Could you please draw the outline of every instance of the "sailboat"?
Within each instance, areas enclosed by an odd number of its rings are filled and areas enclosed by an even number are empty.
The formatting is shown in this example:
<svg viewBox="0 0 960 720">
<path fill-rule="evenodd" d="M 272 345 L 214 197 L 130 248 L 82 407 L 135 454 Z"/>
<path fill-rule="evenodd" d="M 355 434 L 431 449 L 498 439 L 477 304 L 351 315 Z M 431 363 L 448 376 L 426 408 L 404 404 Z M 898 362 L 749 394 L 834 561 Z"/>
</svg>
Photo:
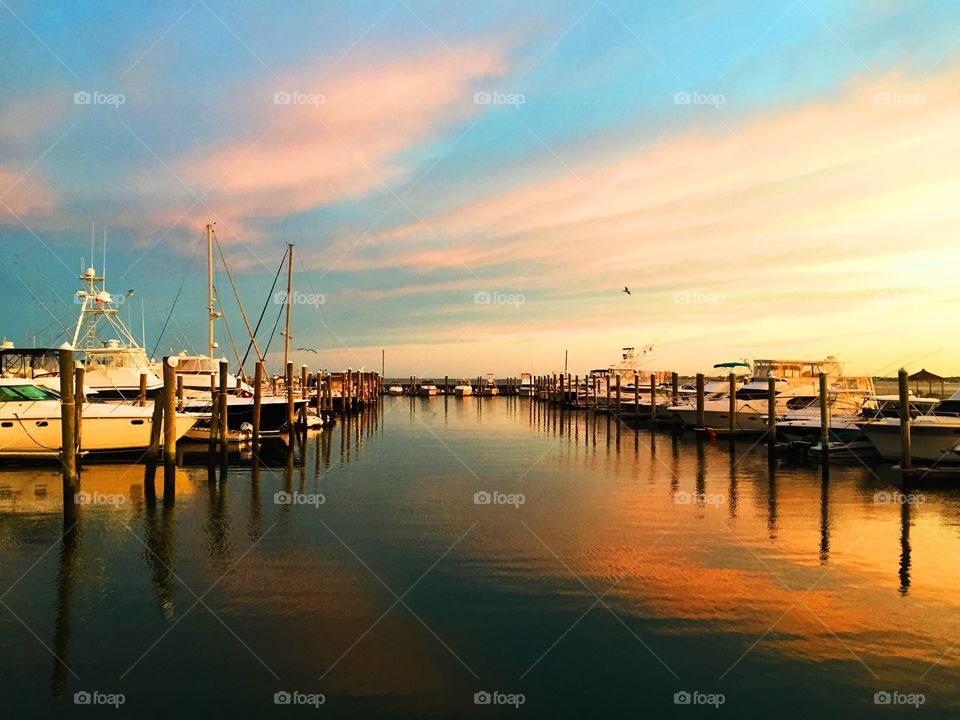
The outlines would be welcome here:
<svg viewBox="0 0 960 720">
<path fill-rule="evenodd" d="M 177 370 L 178 376 L 183 378 L 185 400 L 184 407 L 186 411 L 210 413 L 211 408 L 211 386 L 219 386 L 219 364 L 224 358 L 216 358 L 214 354 L 218 347 L 215 338 L 215 321 L 223 316 L 216 308 L 213 281 L 213 224 L 206 224 L 208 292 L 207 316 L 208 332 L 208 355 L 180 355 Z M 254 407 L 254 388 L 232 375 L 228 375 L 227 432 L 243 432 L 245 424 L 252 424 Z M 286 397 L 263 394 L 260 405 L 260 432 L 264 434 L 277 433 L 288 425 L 288 406 Z M 285 365 L 289 352 L 290 296 L 290 280 L 292 273 L 293 245 L 289 245 L 288 264 L 287 321 L 285 336 Z M 308 402 L 305 398 L 294 399 L 295 413 Z"/>
</svg>

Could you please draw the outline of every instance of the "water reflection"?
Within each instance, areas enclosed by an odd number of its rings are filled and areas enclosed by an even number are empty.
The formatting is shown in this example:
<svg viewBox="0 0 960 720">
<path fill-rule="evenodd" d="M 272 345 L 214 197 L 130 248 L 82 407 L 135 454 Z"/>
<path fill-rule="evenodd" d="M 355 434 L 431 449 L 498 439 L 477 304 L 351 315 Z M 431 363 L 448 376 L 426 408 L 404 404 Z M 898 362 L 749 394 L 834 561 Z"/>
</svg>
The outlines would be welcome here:
<svg viewBox="0 0 960 720">
<path fill-rule="evenodd" d="M 276 682 L 244 645 L 290 685 L 316 689 L 368 717 L 386 709 L 407 715 L 470 715 L 476 682 L 454 653 L 488 683 L 527 691 L 551 717 L 584 715 L 576 697 L 584 688 L 612 690 L 611 715 L 623 715 L 646 697 L 656 715 L 672 710 L 670 696 L 683 686 L 717 687 L 742 702 L 761 686 L 781 700 L 807 698 L 802 708 L 852 707 L 855 716 L 882 686 L 927 691 L 940 707 L 956 710 L 950 685 L 959 679 L 960 587 L 957 491 L 931 488 L 920 505 L 877 503 L 876 492 L 890 487 L 865 468 L 836 466 L 829 471 L 769 461 L 765 448 L 641 429 L 634 433 L 606 414 L 551 410 L 535 402 L 503 398 L 391 398 L 381 412 L 355 413 L 323 433 L 294 438 L 292 447 L 265 447 L 258 461 L 235 461 L 208 480 L 205 466 L 175 469 L 176 504 L 158 504 L 139 468 L 90 466 L 80 480 L 84 490 L 122 493 L 129 500 L 120 507 L 79 506 L 45 490 L 56 473 L 0 472 L 1 534 L 8 586 L 52 545 L 59 550 L 27 573 L 9 599 L 50 649 L 24 631 L 9 640 L 29 679 L 12 701 L 23 716 L 38 691 L 65 699 L 78 685 L 67 664 L 85 678 L 101 662 L 118 675 L 194 602 L 186 587 L 211 588 L 210 612 L 192 615 L 124 680 L 128 692 L 167 710 L 155 674 L 163 668 L 183 694 L 211 693 L 206 672 L 224 654 L 235 653 L 224 708 L 271 712 Z M 111 632 L 118 614 L 128 616 L 121 660 L 104 661 L 101 637 Z M 275 492 L 322 490 L 328 501 L 318 508 L 275 503 Z M 526 495 L 519 508 L 474 503 L 478 489 Z M 680 685 L 635 638 L 639 636 L 683 681 Z M 212 613 L 218 613 L 243 643 L 224 630 Z M 756 716 L 740 704 L 733 716 Z"/>
</svg>

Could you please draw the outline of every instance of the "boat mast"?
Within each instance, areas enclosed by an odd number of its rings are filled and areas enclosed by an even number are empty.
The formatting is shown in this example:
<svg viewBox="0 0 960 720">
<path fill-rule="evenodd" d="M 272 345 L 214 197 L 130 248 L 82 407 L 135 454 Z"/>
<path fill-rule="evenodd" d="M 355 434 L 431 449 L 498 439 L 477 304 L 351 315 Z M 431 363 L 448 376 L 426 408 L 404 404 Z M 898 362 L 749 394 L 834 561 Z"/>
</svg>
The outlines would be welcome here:
<svg viewBox="0 0 960 720">
<path fill-rule="evenodd" d="M 215 316 L 213 282 L 213 253 L 212 236 L 213 224 L 208 223 L 206 226 L 207 248 L 208 292 L 208 332 L 209 350 L 208 357 L 213 358 L 215 342 L 214 339 L 214 324 Z"/>
<path fill-rule="evenodd" d="M 286 318 L 284 336 L 285 340 L 284 345 L 284 369 L 289 361 L 290 331 L 291 313 L 292 270 L 294 247 L 294 243 L 288 243 L 288 278 L 286 298 Z"/>
</svg>

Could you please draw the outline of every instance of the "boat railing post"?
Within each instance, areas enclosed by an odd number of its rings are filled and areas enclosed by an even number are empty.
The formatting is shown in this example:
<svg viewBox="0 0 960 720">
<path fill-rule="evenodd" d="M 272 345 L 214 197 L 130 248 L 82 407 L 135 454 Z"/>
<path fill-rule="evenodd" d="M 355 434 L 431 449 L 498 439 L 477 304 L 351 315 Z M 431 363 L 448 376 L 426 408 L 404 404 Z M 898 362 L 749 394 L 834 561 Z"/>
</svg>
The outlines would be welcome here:
<svg viewBox="0 0 960 720">
<path fill-rule="evenodd" d="M 909 399 L 909 383 L 907 369 L 901 368 L 898 373 L 898 378 L 900 410 L 901 459 L 900 466 L 902 470 L 909 470 L 912 466 L 911 431 L 911 421 Z"/>
<path fill-rule="evenodd" d="M 696 429 L 702 429 L 705 424 L 705 377 L 703 373 L 697 373 L 696 378 Z"/>
<path fill-rule="evenodd" d="M 60 457 L 62 465 L 65 499 L 68 488 L 73 488 L 77 481 L 76 450 L 76 416 L 74 394 L 74 362 L 72 349 L 60 349 L 58 354 L 60 385 L 61 419 L 61 448 Z M 75 502 L 72 492 L 69 496 L 70 501 Z"/>
</svg>

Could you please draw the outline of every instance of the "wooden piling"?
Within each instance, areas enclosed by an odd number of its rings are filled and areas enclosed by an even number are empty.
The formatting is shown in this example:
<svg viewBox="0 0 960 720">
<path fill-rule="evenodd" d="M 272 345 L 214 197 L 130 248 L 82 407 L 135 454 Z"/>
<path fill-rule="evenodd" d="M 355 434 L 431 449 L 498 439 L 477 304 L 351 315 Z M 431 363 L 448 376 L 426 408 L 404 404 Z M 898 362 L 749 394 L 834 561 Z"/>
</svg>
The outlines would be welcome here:
<svg viewBox="0 0 960 720">
<path fill-rule="evenodd" d="M 611 378 L 608 372 L 605 379 L 605 386 L 606 384 L 605 393 L 605 405 L 608 410 L 610 406 L 610 402 Z"/>
<path fill-rule="evenodd" d="M 182 412 L 184 407 L 184 379 L 182 375 L 178 374 L 177 377 L 177 388 L 176 392 L 177 400 L 177 408 L 178 412 Z"/>
<path fill-rule="evenodd" d="M 76 452 L 76 416 L 74 396 L 73 351 L 69 349 L 60 349 L 58 355 L 60 380 L 61 408 L 61 451 L 60 456 L 65 484 L 73 485 L 77 479 Z"/>
<path fill-rule="evenodd" d="M 255 364 L 254 387 L 254 392 L 252 418 L 252 447 L 254 455 L 258 452 L 260 437 L 262 394 L 262 390 L 264 367 L 261 361 Z"/>
<path fill-rule="evenodd" d="M 621 395 L 622 380 L 621 375 L 618 373 L 616 377 L 616 410 L 619 414 L 621 407 L 621 403 L 622 393 Z"/>
<path fill-rule="evenodd" d="M 901 450 L 901 460 L 900 464 L 901 470 L 909 470 L 912 466 L 911 427 L 911 421 L 909 399 L 909 383 L 907 370 L 902 367 L 898 373 L 900 412 Z"/>
<path fill-rule="evenodd" d="M 675 370 L 671 375 L 672 399 L 672 405 L 676 406 L 679 402 L 679 375 Z"/>
<path fill-rule="evenodd" d="M 728 377 L 729 385 L 729 431 L 732 437 L 735 433 L 737 428 L 737 404 L 736 393 L 737 389 L 735 373 L 731 372 Z"/>
<path fill-rule="evenodd" d="M 293 389 L 293 362 L 287 362 L 285 370 L 286 400 L 287 398 L 287 419 L 289 428 L 293 428 L 295 420 L 295 407 Z"/>
<path fill-rule="evenodd" d="M 155 465 L 159 460 L 161 435 L 163 423 L 163 395 L 162 392 L 155 396 L 152 416 L 151 420 L 150 443 L 147 453 L 147 462 Z"/>
<path fill-rule="evenodd" d="M 164 436 L 163 456 L 165 465 L 175 465 L 176 455 L 176 367 L 179 361 L 175 356 L 163 358 L 163 387 L 162 391 L 164 416 L 163 423 Z"/>
<path fill-rule="evenodd" d="M 139 379 L 139 385 L 138 404 L 142 407 L 146 405 L 147 381 L 147 373 L 141 373 Z"/>
<path fill-rule="evenodd" d="M 820 412 L 821 427 L 820 434 L 822 457 L 827 458 L 829 447 L 830 425 L 829 400 L 828 385 L 828 375 L 822 371 L 819 376 Z"/>
<path fill-rule="evenodd" d="M 777 390 L 776 385 L 776 378 L 771 374 L 768 378 L 768 396 L 767 403 L 768 425 L 768 439 L 771 445 L 775 444 L 777 432 L 777 420 L 776 416 L 777 412 L 776 399 Z"/>
<path fill-rule="evenodd" d="M 75 414 L 76 440 L 76 445 L 79 452 L 82 448 L 82 422 L 83 406 L 86 401 L 84 383 L 85 369 L 81 364 L 77 363 L 74 372 L 74 392 Z"/>
<path fill-rule="evenodd" d="M 307 400 L 308 396 L 308 370 L 307 365 L 301 365 L 300 381 L 301 399 Z"/>
<path fill-rule="evenodd" d="M 651 422 L 655 422 L 657 414 L 657 396 L 656 392 L 657 388 L 656 376 L 655 373 L 651 372 L 650 379 L 650 411 L 649 415 Z"/>
<path fill-rule="evenodd" d="M 228 387 L 229 377 L 228 362 L 222 359 L 219 363 L 219 388 L 218 397 L 219 433 L 220 448 L 221 452 L 225 453 L 227 448 L 227 440 L 229 427 L 228 404 Z"/>
<path fill-rule="evenodd" d="M 640 411 L 640 375 L 638 371 L 634 371 L 634 415 L 639 419 Z"/>
<path fill-rule="evenodd" d="M 703 373 L 697 373 L 696 378 L 696 428 L 703 429 L 705 422 L 705 377 Z"/>
</svg>

